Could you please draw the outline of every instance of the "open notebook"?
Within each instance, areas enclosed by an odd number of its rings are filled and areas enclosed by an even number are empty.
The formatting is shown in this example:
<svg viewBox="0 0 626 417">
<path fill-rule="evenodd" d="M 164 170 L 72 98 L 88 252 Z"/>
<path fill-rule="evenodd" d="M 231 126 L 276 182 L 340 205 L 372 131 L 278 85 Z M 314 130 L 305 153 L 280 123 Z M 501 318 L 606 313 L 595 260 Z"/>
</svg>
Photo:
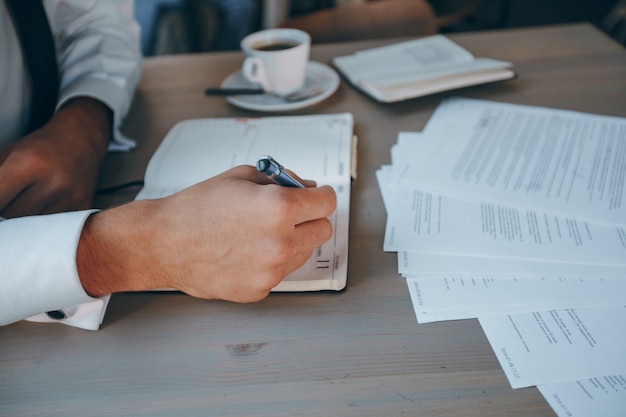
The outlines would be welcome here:
<svg viewBox="0 0 626 417">
<path fill-rule="evenodd" d="M 375 99 L 382 102 L 394 102 L 444 91 L 475 85 L 510 79 L 516 77 L 511 63 L 487 58 L 476 58 L 471 53 L 443 35 L 436 35 L 360 51 L 353 54 L 334 58 L 332 63 L 352 84 Z"/>
<path fill-rule="evenodd" d="M 353 137 L 353 116 L 347 112 L 342 114 L 249 118 L 229 118 L 199 119 L 180 122 L 170 130 L 151 159 L 146 170 L 144 187 L 137 195 L 136 200 L 164 197 L 241 164 L 255 165 L 258 159 L 265 155 L 271 155 L 302 178 L 313 179 L 320 185 L 327 184 L 333 187 L 337 195 L 337 209 L 329 219 L 333 226 L 333 235 L 329 241 L 313 252 L 307 263 L 284 279 L 273 291 L 302 291 L 341 290 L 346 287 L 347 275 L 350 192 L 352 174 L 355 170 L 354 158 L 356 141 Z"/>
</svg>

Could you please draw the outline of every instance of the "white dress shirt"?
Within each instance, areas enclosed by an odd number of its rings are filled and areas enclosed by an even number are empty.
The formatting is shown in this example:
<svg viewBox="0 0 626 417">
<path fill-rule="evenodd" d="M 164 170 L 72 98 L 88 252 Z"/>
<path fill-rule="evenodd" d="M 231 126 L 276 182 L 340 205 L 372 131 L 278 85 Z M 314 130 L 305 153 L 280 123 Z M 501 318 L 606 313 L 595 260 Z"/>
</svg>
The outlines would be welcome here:
<svg viewBox="0 0 626 417">
<path fill-rule="evenodd" d="M 91 330 L 98 330 L 109 298 L 94 299 L 88 296 L 82 288 L 76 269 L 76 248 L 84 222 L 94 210 L 31 217 L 0 221 L 0 326 L 28 318 L 35 321 L 55 321 Z M 43 0 L 55 42 L 61 80 L 58 107 L 73 97 L 95 97 L 114 111 L 114 132 L 109 149 L 130 149 L 134 144 L 120 134 L 118 128 L 127 112 L 140 75 L 141 56 L 139 46 L 139 29 L 133 18 L 133 0 Z M 9 12 L 2 0 L 0 7 L 0 147 L 18 139 L 25 128 L 28 120 L 30 104 L 30 87 L 23 63 L 22 54 Z M 60 310 L 67 318 L 52 319 L 44 312 Z"/>
</svg>

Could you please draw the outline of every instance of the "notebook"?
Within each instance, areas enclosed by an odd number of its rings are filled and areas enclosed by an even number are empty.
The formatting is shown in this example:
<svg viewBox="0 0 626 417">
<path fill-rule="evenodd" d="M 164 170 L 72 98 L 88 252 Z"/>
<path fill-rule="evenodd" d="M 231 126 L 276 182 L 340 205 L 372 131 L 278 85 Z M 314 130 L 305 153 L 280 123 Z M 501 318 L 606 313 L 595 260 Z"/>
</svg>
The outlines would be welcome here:
<svg viewBox="0 0 626 417">
<path fill-rule="evenodd" d="M 224 118 L 196 119 L 179 122 L 167 134 L 150 160 L 145 175 L 144 185 L 135 200 L 159 198 L 170 195 L 240 164 L 254 165 L 261 156 L 270 155 L 303 178 L 315 180 L 319 186 L 326 184 L 333 187 L 337 196 L 337 209 L 329 219 L 333 226 L 333 235 L 329 241 L 315 250 L 304 265 L 286 277 L 273 291 L 302 291 L 343 290 L 347 281 L 349 219 L 351 179 L 355 177 L 356 167 L 355 157 L 356 139 L 353 135 L 353 116 L 348 113 L 321 115 L 263 117 L 259 118 Z"/>
<path fill-rule="evenodd" d="M 353 54 L 334 58 L 332 63 L 348 80 L 353 85 L 380 102 L 394 102 L 468 86 L 510 79 L 516 77 L 511 63 L 487 58 L 476 58 L 469 52 L 442 34 L 360 51 Z"/>
</svg>

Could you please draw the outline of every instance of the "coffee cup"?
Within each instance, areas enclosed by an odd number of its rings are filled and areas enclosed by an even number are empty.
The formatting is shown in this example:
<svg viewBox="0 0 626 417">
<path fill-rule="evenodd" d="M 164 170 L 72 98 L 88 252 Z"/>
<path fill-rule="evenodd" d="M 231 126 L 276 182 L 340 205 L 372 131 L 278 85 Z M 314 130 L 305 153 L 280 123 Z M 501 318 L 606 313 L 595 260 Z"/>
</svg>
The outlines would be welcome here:
<svg viewBox="0 0 626 417">
<path fill-rule="evenodd" d="M 259 31 L 246 36 L 241 42 L 241 48 L 246 56 L 242 69 L 242 73 L 245 79 L 252 83 L 259 84 L 265 92 L 283 96 L 296 92 L 304 86 L 311 42 L 310 37 L 306 32 L 296 29 L 277 28 Z"/>
</svg>

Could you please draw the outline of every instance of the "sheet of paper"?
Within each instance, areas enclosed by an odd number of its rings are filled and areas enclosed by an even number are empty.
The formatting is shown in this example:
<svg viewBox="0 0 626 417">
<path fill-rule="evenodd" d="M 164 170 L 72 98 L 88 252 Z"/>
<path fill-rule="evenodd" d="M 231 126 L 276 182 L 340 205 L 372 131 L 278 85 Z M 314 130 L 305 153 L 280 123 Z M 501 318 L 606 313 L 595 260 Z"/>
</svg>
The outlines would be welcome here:
<svg viewBox="0 0 626 417">
<path fill-rule="evenodd" d="M 402 189 L 392 186 L 388 193 L 388 216 L 385 234 L 384 251 L 408 251 L 426 253 L 449 254 L 543 260 L 579 264 L 626 265 L 626 228 L 618 225 L 609 225 L 576 219 L 550 212 L 485 201 L 480 202 L 466 201 L 418 190 Z"/>
<path fill-rule="evenodd" d="M 457 98 L 447 100 L 437 108 L 423 132 L 423 137 L 397 153 L 401 157 L 394 160 L 394 170 L 402 181 L 418 185 L 421 189 L 481 200 L 488 199 L 515 205 L 558 211 L 572 216 L 626 225 L 626 119 L 544 108 Z"/>
<path fill-rule="evenodd" d="M 482 274 L 486 275 L 508 277 L 513 275 L 520 276 L 546 275 L 551 276 L 573 276 L 582 275 L 588 279 L 601 278 L 621 278 L 626 280 L 626 267 L 588 264 L 573 264 L 535 260 L 514 259 L 489 257 L 458 256 L 402 251 L 398 253 L 398 272 L 406 276 L 426 277 L 456 274 L 475 275 Z"/>
<path fill-rule="evenodd" d="M 421 278 L 407 277 L 407 282 L 418 323 L 475 318 L 480 316 L 531 312 L 544 310 L 607 306 L 623 306 L 626 302 L 626 276 L 622 279 L 604 279 L 595 277 L 590 279 L 584 276 L 575 277 L 537 276 L 514 277 L 490 276 L 484 274 L 477 276 L 450 276 L 442 278 Z"/>
<path fill-rule="evenodd" d="M 626 265 L 603 265 L 555 262 L 544 259 L 521 259 L 497 257 L 484 255 L 480 257 L 473 256 L 469 254 L 445 254 L 419 251 L 425 248 L 418 248 L 417 251 L 403 250 L 398 250 L 398 268 L 400 273 L 406 275 L 432 275 L 453 273 L 503 275 L 518 274 L 546 274 L 626 277 Z M 397 200 L 395 194 L 403 192 L 397 189 L 402 185 L 393 184 L 393 166 L 386 165 L 377 170 L 376 175 L 387 213 L 407 210 L 407 206 L 401 207 L 397 204 Z M 414 215 L 409 214 L 410 224 L 414 224 Z"/>
<path fill-rule="evenodd" d="M 578 380 L 609 375 L 626 373 L 626 306 L 543 311 L 530 313 L 479 317 L 480 323 L 512 387 L 520 388 L 544 384 Z"/>
<path fill-rule="evenodd" d="M 620 374 L 554 384 L 541 385 L 537 387 L 559 417 L 586 417 L 590 416 L 615 417 L 623 417 L 626 413 L 626 374 Z"/>
<path fill-rule="evenodd" d="M 520 208 L 488 202 L 467 201 L 412 189 L 410 185 L 394 182 L 392 173 L 394 168 L 390 166 L 382 166 L 376 173 L 388 217 L 386 227 L 384 249 L 390 251 L 434 254 L 442 258 L 448 255 L 459 255 L 470 257 L 506 258 L 500 265 L 512 262 L 518 265 L 532 261 L 547 261 L 570 264 L 562 268 L 574 270 L 577 264 L 609 265 L 617 273 L 622 273 L 626 264 L 626 227 L 589 222 L 562 216 L 552 212 Z M 467 264 L 485 265 L 484 260 L 467 261 L 460 257 L 459 262 Z M 559 269 L 559 265 L 547 268 Z"/>
</svg>

